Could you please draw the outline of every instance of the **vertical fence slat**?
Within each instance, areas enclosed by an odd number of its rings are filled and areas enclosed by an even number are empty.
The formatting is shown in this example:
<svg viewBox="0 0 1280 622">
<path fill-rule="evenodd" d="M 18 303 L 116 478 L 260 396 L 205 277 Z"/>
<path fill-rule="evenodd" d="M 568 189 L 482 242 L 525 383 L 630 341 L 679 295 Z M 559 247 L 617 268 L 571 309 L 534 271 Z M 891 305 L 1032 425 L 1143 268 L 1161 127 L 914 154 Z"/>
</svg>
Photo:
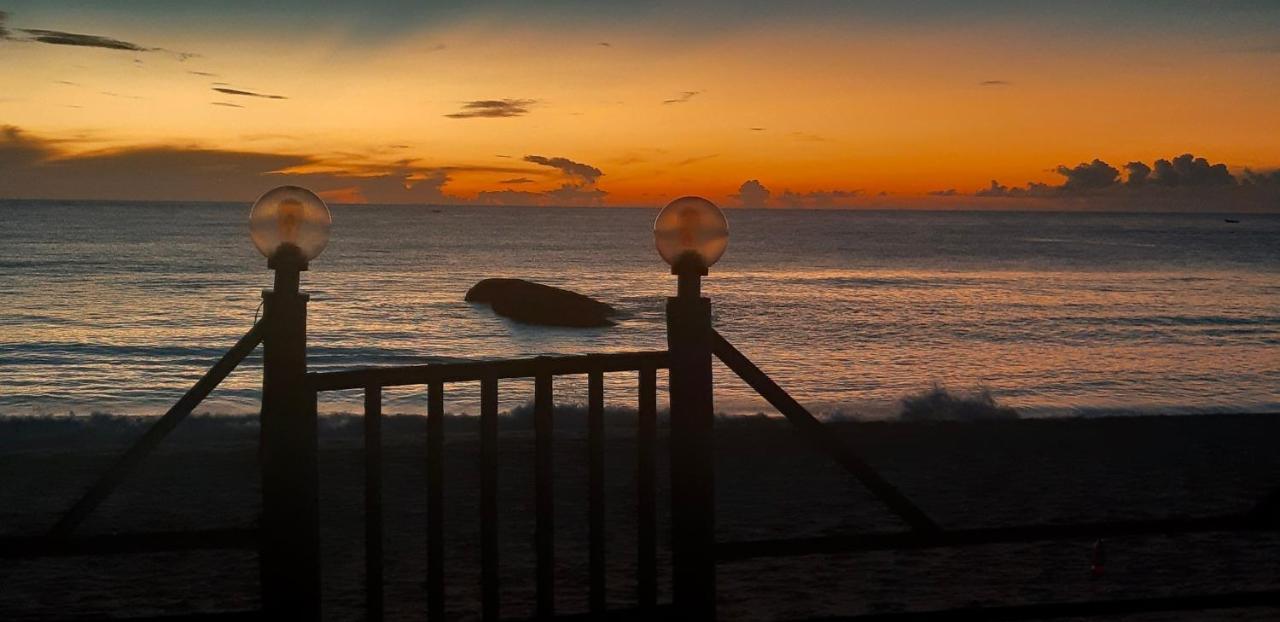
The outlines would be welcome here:
<svg viewBox="0 0 1280 622">
<path fill-rule="evenodd" d="M 552 418 L 553 414 L 552 377 L 547 371 L 540 371 L 535 378 L 534 414 L 535 422 L 536 517 L 535 538 L 536 560 L 536 615 L 540 618 L 549 618 L 554 615 L 554 535 Z"/>
<path fill-rule="evenodd" d="M 499 619 L 498 528 L 497 488 L 498 476 L 498 450 L 497 446 L 498 418 L 498 380 L 492 376 L 481 381 L 481 531 L 481 567 L 482 621 L 493 622 Z"/>
<path fill-rule="evenodd" d="M 656 531 L 657 525 L 656 498 L 656 467 L 655 450 L 657 425 L 656 420 L 656 368 L 646 367 L 639 370 L 639 396 L 637 443 L 637 516 L 638 532 L 637 539 L 638 604 L 641 609 L 657 606 L 657 593 Z"/>
<path fill-rule="evenodd" d="M 605 611 L 606 599 L 605 542 L 604 469 L 603 373 L 597 370 L 588 373 L 588 395 L 589 503 L 589 607 L 591 612 L 598 613 Z"/>
<path fill-rule="evenodd" d="M 444 615 L 444 588 L 443 479 L 443 442 L 444 430 L 443 385 L 439 380 L 429 383 L 428 394 L 427 438 L 427 478 L 428 482 L 427 509 L 427 601 L 429 620 L 442 620 Z"/>
<path fill-rule="evenodd" d="M 365 388 L 364 400 L 365 506 L 366 619 L 379 622 L 383 617 L 383 525 L 382 502 L 382 443 L 381 422 L 382 390 L 378 385 Z"/>
</svg>

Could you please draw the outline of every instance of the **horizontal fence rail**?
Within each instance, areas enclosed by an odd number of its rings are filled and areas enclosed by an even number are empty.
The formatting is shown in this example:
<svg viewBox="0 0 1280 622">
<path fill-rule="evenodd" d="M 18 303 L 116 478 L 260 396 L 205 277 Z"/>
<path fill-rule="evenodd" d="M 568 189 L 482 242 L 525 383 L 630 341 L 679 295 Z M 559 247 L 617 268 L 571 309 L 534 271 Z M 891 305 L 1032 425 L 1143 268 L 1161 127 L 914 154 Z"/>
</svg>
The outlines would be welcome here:
<svg viewBox="0 0 1280 622">
<path fill-rule="evenodd" d="M 52 537 L 48 536 L 26 537 L 20 536 L 0 537 L 0 559 L 25 559 L 62 556 L 121 555 L 184 551 L 231 549 L 238 550 L 256 550 L 259 543 L 259 531 L 255 529 L 217 529 L 169 532 L 158 532 L 127 534 L 108 534 L 71 537 Z"/>
<path fill-rule="evenodd" d="M 667 351 L 646 351 L 400 366 L 308 373 L 306 382 L 314 393 L 362 388 L 364 392 L 366 618 L 381 619 L 384 609 L 382 467 L 382 390 L 389 386 L 427 385 L 427 513 L 425 529 L 427 540 L 427 619 L 438 620 L 445 616 L 446 582 L 444 530 L 444 399 L 446 383 L 481 382 L 480 432 L 480 614 L 483 621 L 500 619 L 499 548 L 497 500 L 498 476 L 498 391 L 500 379 L 534 379 L 534 483 L 535 491 L 534 568 L 535 602 L 533 614 L 539 619 L 555 617 L 554 472 L 554 377 L 585 374 L 588 382 L 587 481 L 589 615 L 648 617 L 657 613 L 656 514 L 656 370 L 668 368 Z M 604 373 L 629 372 L 637 373 L 637 571 L 636 608 L 606 611 Z"/>
<path fill-rule="evenodd" d="M 947 530 L 930 533 L 907 532 L 850 534 L 833 536 L 721 543 L 717 545 L 717 559 L 722 562 L 734 562 L 758 558 L 847 553 L 853 552 L 956 547 L 1055 540 L 1112 538 L 1124 536 L 1188 534 L 1192 533 L 1277 530 L 1277 526 L 1247 513 L 1204 517 L 1176 517 L 1161 519 L 1116 521 L 1054 525 L 1027 525 L 1004 527 Z"/>
<path fill-rule="evenodd" d="M 1119 616 L 1147 613 L 1269 607 L 1280 607 L 1280 591 L 1264 590 L 1211 594 L 1180 595 L 1161 597 L 998 606 L 978 606 L 941 610 L 913 612 L 901 612 L 811 619 L 809 622 L 966 622 L 977 620 L 988 622 L 1006 622 L 1018 620 L 1042 620 L 1064 618 L 1083 618 Z"/>
<path fill-rule="evenodd" d="M 374 367 L 328 372 L 312 372 L 308 374 L 309 386 L 316 391 L 327 391 L 361 389 L 372 386 L 385 387 L 428 384 L 432 382 L 454 383 L 488 379 L 534 378 L 540 374 L 557 375 L 586 374 L 593 371 L 606 372 L 636 371 L 645 368 L 666 368 L 668 357 L 666 351 L 644 351 L 581 355 L 547 356 L 491 361 L 467 361 L 393 367 Z"/>
</svg>

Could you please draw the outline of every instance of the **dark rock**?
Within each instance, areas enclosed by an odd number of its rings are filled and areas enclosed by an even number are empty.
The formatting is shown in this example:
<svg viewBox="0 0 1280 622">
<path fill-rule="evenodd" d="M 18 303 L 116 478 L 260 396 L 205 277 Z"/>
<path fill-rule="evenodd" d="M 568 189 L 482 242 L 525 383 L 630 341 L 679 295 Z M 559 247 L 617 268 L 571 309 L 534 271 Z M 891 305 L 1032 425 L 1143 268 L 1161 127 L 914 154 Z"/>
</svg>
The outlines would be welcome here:
<svg viewBox="0 0 1280 622">
<path fill-rule="evenodd" d="M 492 278 L 480 281 L 466 293 L 465 301 L 489 304 L 495 313 L 522 323 L 552 326 L 579 327 L 594 327 L 614 325 L 609 318 L 617 313 L 612 306 L 576 292 L 519 279 Z"/>
</svg>

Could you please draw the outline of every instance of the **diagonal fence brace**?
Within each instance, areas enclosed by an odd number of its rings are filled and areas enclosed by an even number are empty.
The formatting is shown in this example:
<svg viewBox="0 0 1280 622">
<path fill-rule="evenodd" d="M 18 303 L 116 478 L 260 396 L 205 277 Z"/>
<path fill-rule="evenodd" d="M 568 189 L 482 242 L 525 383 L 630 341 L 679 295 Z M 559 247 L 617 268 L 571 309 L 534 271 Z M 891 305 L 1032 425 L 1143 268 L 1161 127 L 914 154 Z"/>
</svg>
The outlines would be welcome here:
<svg viewBox="0 0 1280 622">
<path fill-rule="evenodd" d="M 925 532 L 937 532 L 941 530 L 935 522 L 869 465 L 828 431 L 823 424 L 714 329 L 712 335 L 712 350 L 717 357 L 791 422 L 804 437 L 832 458 L 863 484 L 866 488 L 914 530 Z"/>
<path fill-rule="evenodd" d="M 213 391 L 262 340 L 265 319 L 259 321 L 202 377 L 122 455 L 116 461 L 57 522 L 48 535 L 54 538 L 68 537 L 114 490 L 137 464 L 159 445 L 161 441 Z"/>
</svg>

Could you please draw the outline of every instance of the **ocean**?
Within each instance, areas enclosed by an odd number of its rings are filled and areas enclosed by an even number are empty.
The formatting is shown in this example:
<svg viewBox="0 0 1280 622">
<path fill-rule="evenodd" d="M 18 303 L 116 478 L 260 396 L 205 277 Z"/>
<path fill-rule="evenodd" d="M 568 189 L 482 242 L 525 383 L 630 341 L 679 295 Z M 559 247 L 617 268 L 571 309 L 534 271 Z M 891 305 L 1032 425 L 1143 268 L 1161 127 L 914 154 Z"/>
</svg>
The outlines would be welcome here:
<svg viewBox="0 0 1280 622">
<path fill-rule="evenodd" d="M 960 392 L 983 389 L 1025 417 L 1280 411 L 1280 215 L 741 210 L 732 209 L 729 250 L 704 281 L 718 330 L 816 414 L 837 418 L 882 419 L 897 417 L 902 398 L 938 384 Z M 309 361 L 311 369 L 665 348 L 664 301 L 676 284 L 652 246 L 653 209 L 354 206 L 333 206 L 332 242 L 302 279 L 310 294 Z M 2 201 L 0 219 L 0 416 L 163 413 L 252 324 L 271 275 L 247 236 L 248 204 Z M 468 287 L 486 277 L 521 277 L 578 291 L 613 304 L 623 312 L 616 326 L 597 329 L 545 328 L 515 324 L 462 299 Z M 255 355 L 222 384 L 196 412 L 253 414 L 257 408 L 261 362 Z M 716 408 L 729 416 L 772 411 L 749 388 L 717 363 Z M 635 406 L 635 377 L 611 373 L 605 395 L 611 406 Z M 385 408 L 390 413 L 425 412 L 425 391 L 404 389 L 390 392 Z M 478 386 L 450 385 L 446 400 L 451 413 L 477 413 Z M 358 412 L 360 395 L 340 392 L 321 398 L 325 413 Z M 532 383 L 510 381 L 501 389 L 505 409 L 530 400 Z M 557 402 L 584 402 L 584 379 L 557 379 Z"/>
</svg>

